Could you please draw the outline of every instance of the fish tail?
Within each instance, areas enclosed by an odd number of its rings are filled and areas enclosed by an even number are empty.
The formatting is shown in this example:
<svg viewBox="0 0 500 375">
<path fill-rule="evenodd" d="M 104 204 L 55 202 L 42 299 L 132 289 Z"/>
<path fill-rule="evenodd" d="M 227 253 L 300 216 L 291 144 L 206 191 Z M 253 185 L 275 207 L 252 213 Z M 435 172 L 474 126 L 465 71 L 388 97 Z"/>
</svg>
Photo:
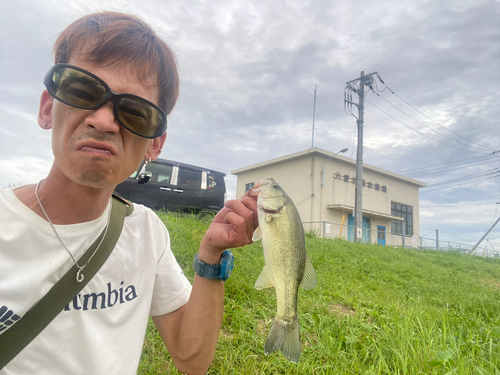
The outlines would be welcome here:
<svg viewBox="0 0 500 375">
<path fill-rule="evenodd" d="M 281 350 L 284 356 L 294 363 L 298 363 L 300 355 L 300 327 L 298 318 L 296 316 L 293 320 L 289 321 L 276 318 L 274 319 L 269 333 L 265 343 L 264 351 L 266 355 L 274 351 Z"/>
</svg>

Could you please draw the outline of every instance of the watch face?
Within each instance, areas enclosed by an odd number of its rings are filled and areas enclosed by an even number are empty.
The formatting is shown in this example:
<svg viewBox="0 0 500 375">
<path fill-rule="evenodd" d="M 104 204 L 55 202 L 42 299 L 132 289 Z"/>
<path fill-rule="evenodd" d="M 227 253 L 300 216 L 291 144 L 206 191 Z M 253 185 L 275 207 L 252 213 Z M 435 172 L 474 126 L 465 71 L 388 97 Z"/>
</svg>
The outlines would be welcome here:
<svg viewBox="0 0 500 375">
<path fill-rule="evenodd" d="M 221 257 L 220 266 L 220 278 L 221 280 L 226 281 L 230 276 L 233 269 L 234 263 L 234 256 L 231 252 L 230 250 L 225 250 L 227 251 L 224 251 Z"/>
</svg>

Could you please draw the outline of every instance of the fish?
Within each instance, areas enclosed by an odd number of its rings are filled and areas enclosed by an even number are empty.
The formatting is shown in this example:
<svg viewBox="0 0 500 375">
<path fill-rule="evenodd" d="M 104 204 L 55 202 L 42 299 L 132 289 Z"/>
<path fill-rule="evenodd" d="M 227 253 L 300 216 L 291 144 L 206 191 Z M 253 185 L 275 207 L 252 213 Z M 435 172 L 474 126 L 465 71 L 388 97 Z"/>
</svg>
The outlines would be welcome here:
<svg viewBox="0 0 500 375">
<path fill-rule="evenodd" d="M 298 210 L 292 200 L 281 186 L 272 178 L 266 178 L 257 183 L 249 192 L 249 196 L 257 196 L 258 226 L 253 235 L 253 241 L 261 240 L 264 252 L 265 266 L 256 281 L 254 287 L 259 290 L 274 287 L 277 300 L 277 311 L 265 343 L 264 350 L 265 355 L 280 350 L 285 357 L 294 363 L 298 363 L 300 356 L 300 327 L 297 310 L 299 285 L 307 290 L 315 287 L 317 283 L 316 273 L 311 262 L 306 253 L 304 233 L 303 227 Z"/>
</svg>

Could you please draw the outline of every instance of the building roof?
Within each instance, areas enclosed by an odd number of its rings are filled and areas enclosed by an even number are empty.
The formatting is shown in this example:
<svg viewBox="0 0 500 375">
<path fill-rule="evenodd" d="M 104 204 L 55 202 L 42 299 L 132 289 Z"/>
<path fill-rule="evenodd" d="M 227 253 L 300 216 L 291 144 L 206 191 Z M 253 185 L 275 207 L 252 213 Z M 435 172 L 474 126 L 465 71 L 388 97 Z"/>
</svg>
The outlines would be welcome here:
<svg viewBox="0 0 500 375">
<path fill-rule="evenodd" d="M 306 150 L 273 159 L 231 171 L 231 173 L 235 175 L 261 168 L 300 158 L 309 155 L 321 155 L 327 157 L 335 155 L 335 153 L 319 148 L 315 147 Z M 363 162 L 363 170 L 370 170 L 380 174 L 382 174 L 407 183 L 422 187 L 426 186 L 425 183 L 408 177 L 379 168 Z M 342 155 L 336 155 L 335 160 L 356 166 L 356 160 L 354 159 L 348 158 Z"/>
</svg>

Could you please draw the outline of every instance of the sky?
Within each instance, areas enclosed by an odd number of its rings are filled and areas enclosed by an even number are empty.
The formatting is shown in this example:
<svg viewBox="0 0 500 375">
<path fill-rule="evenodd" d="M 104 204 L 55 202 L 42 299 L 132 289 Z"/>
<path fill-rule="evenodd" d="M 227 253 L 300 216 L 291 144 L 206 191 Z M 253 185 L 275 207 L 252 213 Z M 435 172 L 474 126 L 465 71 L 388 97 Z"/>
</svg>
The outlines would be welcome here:
<svg viewBox="0 0 500 375">
<path fill-rule="evenodd" d="M 377 72 L 372 90 L 367 90 L 364 117 L 364 162 L 427 183 L 420 191 L 420 216 L 421 236 L 433 239 L 438 228 L 440 240 L 475 244 L 500 216 L 500 109 L 498 92 L 500 81 L 500 2 L 488 0 L 338 1 L 315 0 L 281 1 L 109 0 L 0 0 L 0 187 L 38 182 L 48 173 L 53 159 L 50 142 L 51 133 L 38 127 L 37 116 L 43 77 L 53 63 L 52 46 L 59 33 L 74 20 L 88 13 L 111 10 L 134 14 L 149 23 L 174 51 L 178 59 L 181 79 L 181 94 L 169 121 L 168 138 L 161 157 L 225 172 L 228 197 L 235 198 L 236 176 L 230 175 L 232 170 L 307 149 L 313 145 L 335 153 L 348 146 L 347 156 L 355 159 L 357 143 L 356 119 L 344 110 L 344 92 L 347 82 L 366 74 Z M 500 223 L 480 245 L 500 252 Z M 314 140 L 312 135 L 314 111 Z"/>
</svg>

